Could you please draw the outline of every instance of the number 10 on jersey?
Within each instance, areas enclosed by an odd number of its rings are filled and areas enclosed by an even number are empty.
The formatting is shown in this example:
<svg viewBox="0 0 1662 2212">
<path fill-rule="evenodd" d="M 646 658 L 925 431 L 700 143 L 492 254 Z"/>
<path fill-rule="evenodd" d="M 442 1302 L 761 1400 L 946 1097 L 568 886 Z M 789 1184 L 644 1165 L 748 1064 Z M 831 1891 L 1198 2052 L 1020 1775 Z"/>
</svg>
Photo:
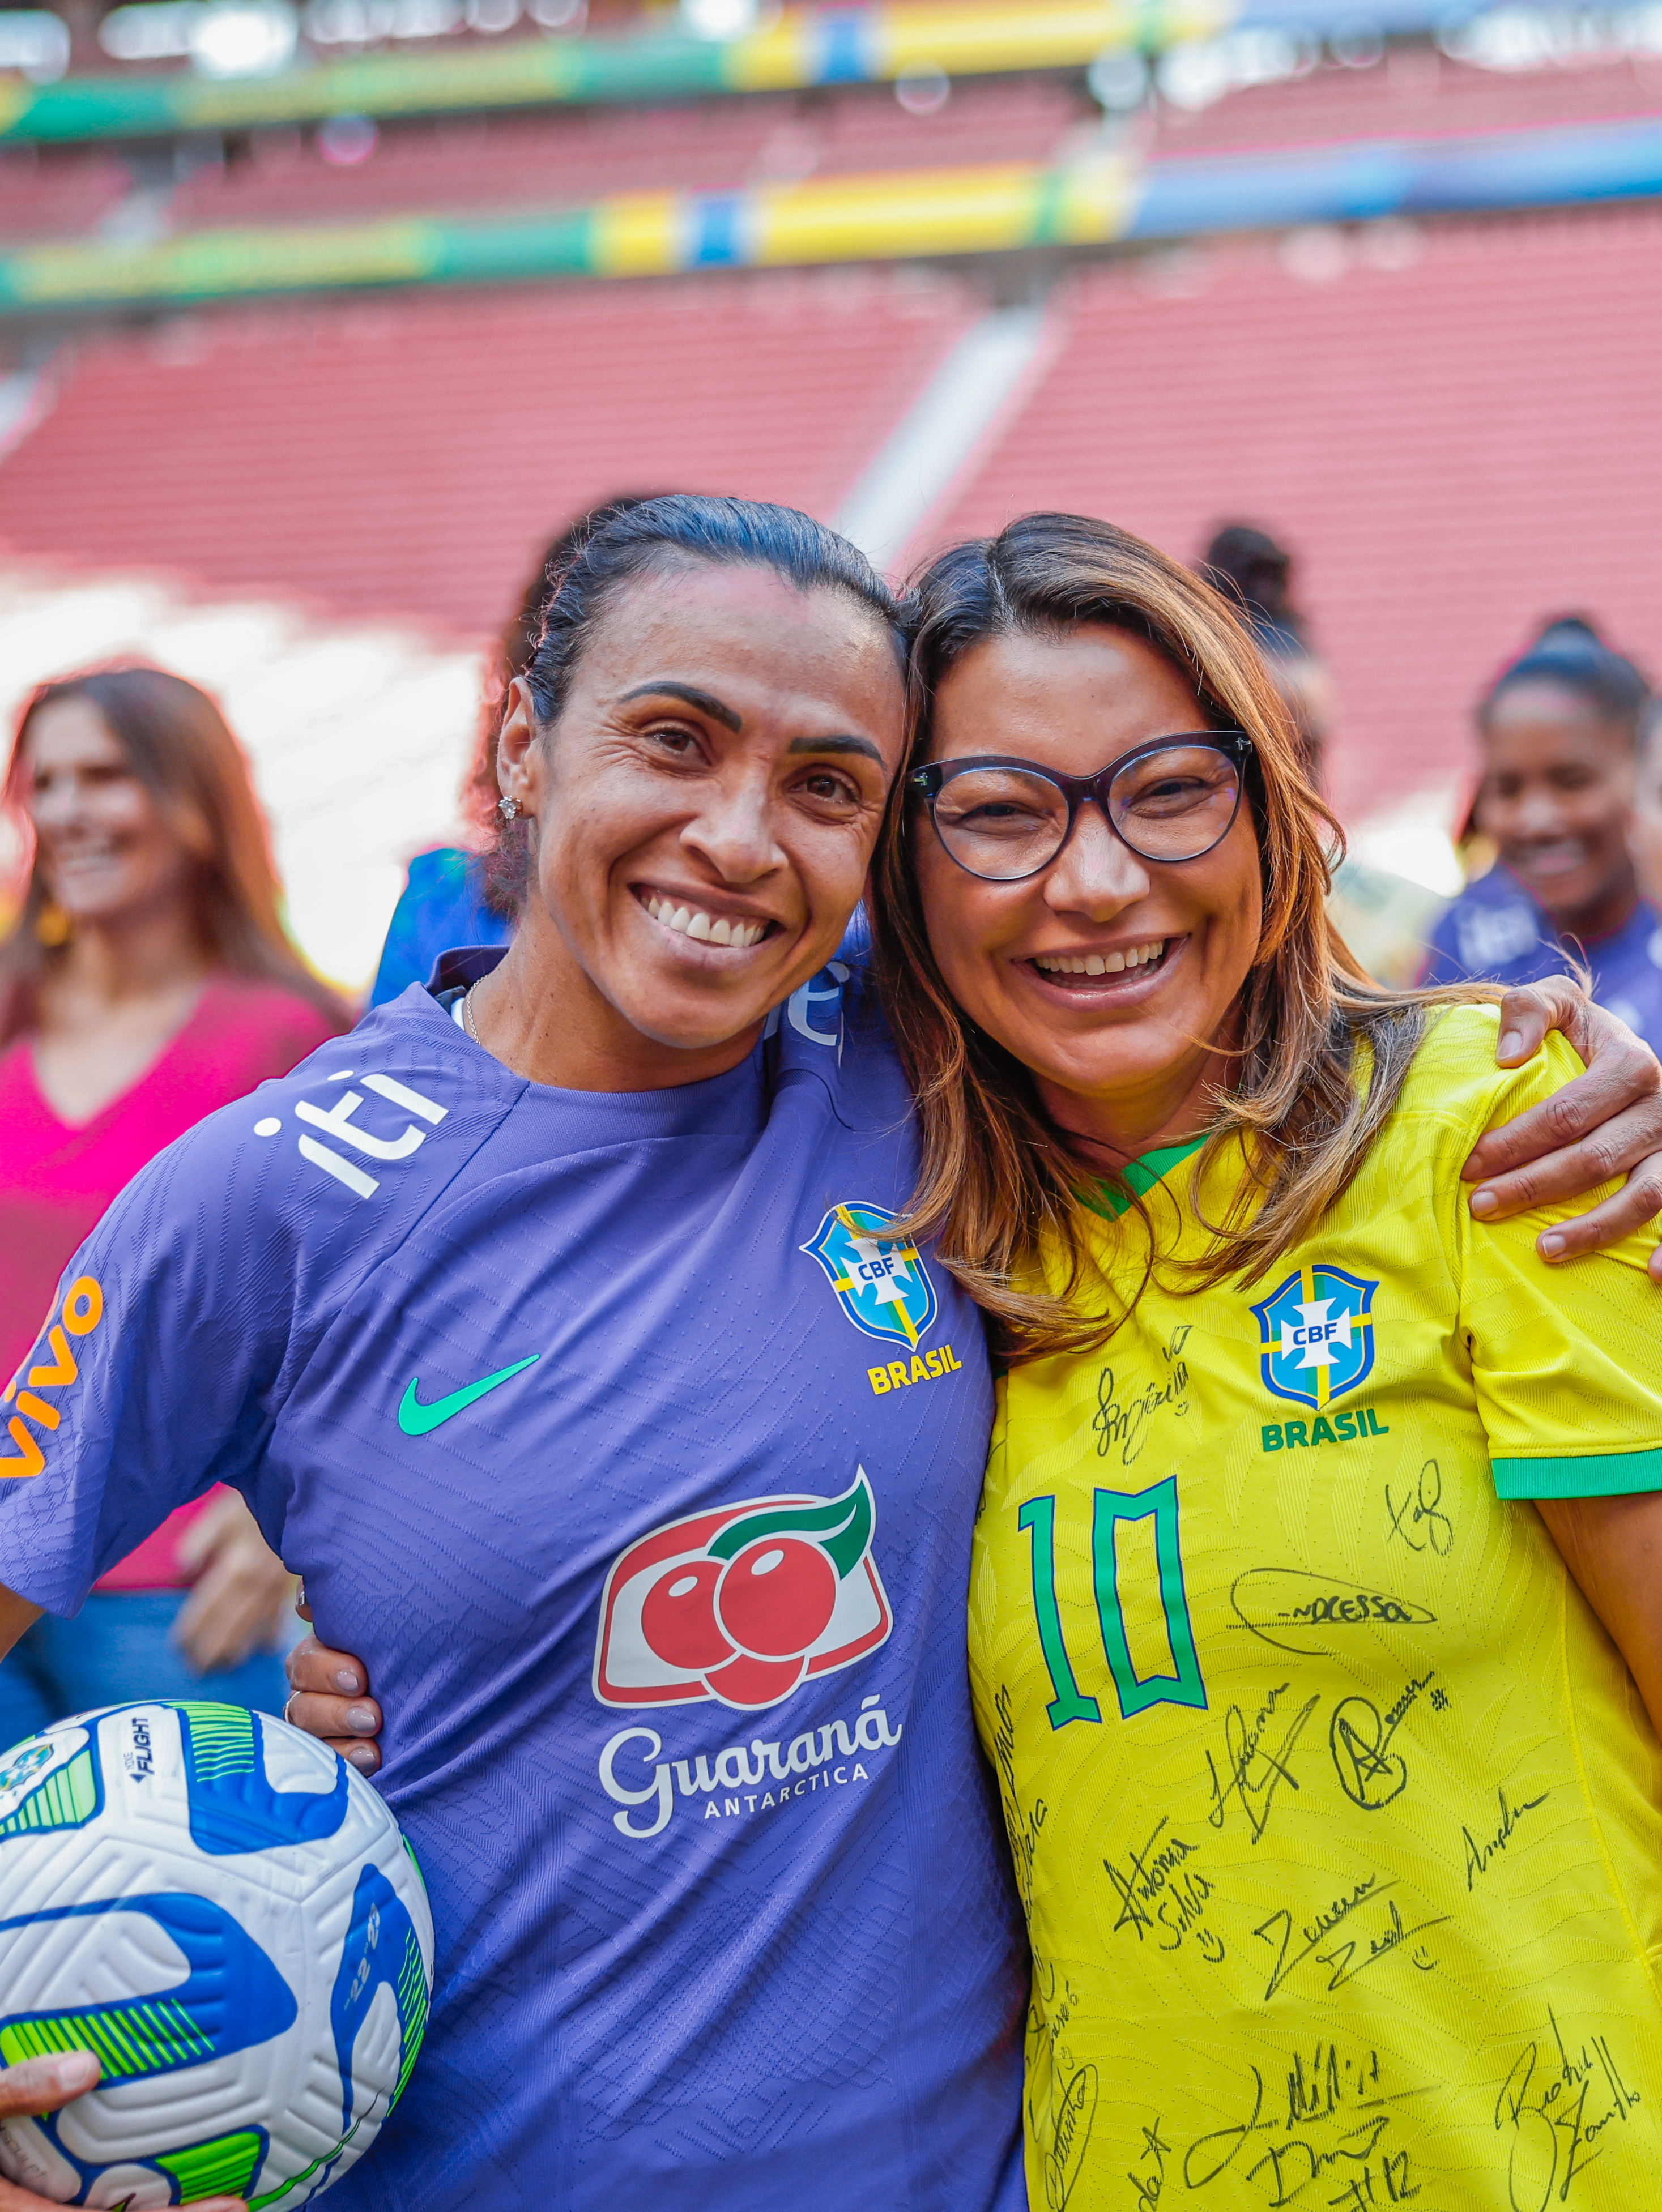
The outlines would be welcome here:
<svg viewBox="0 0 1662 2212">
<path fill-rule="evenodd" d="M 1138 1494 L 1099 1490 L 1093 1492 L 1092 1563 L 1093 1597 L 1103 1650 L 1123 1719 L 1164 1702 L 1202 1709 L 1208 1703 L 1190 1623 L 1181 1555 L 1177 1480 L 1172 1475 Z M 1056 1498 L 1031 1498 L 1020 1510 L 1017 1525 L 1029 1535 L 1036 1627 L 1053 1693 L 1046 1710 L 1053 1730 L 1076 1720 L 1100 1723 L 1099 1699 L 1081 1691 L 1063 1633 L 1056 1587 Z M 1146 1633 L 1139 1638 L 1144 1662 L 1154 1656 L 1156 1663 L 1141 1674 L 1134 1659 L 1121 1588 L 1122 1571 L 1146 1576 L 1153 1588 L 1132 1601 L 1139 1616 L 1146 1614 L 1148 1595 L 1154 1597 L 1166 1650 L 1152 1656 Z M 1128 1545 L 1123 1558 L 1120 1538 L 1136 1524 L 1152 1522 L 1153 1559 L 1147 1540 Z"/>
</svg>

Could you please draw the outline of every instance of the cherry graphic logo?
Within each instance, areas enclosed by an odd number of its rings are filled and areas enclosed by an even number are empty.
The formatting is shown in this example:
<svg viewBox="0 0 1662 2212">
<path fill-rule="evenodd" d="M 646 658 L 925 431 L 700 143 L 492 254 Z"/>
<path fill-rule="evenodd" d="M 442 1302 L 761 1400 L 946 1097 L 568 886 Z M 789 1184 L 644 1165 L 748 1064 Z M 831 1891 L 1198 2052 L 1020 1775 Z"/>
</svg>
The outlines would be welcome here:
<svg viewBox="0 0 1662 2212">
<path fill-rule="evenodd" d="M 612 1705 L 682 1703 L 713 1698 L 740 1710 L 758 1710 L 787 1698 L 806 1677 L 837 1671 L 886 1640 L 892 1615 L 870 1551 L 876 1511 L 868 1480 L 861 1470 L 849 1491 L 831 1500 L 799 1496 L 756 1499 L 668 1524 L 636 1541 L 613 1564 L 603 1597 L 594 1674 L 596 1697 Z"/>
<path fill-rule="evenodd" d="M 734 1652 L 715 1618 L 715 1595 L 723 1571 L 716 1562 L 706 1559 L 659 1577 L 646 1593 L 642 1606 L 642 1631 L 651 1650 L 674 1666 L 700 1671 L 721 1665 Z"/>
<path fill-rule="evenodd" d="M 721 1577 L 715 1593 L 716 1614 L 726 1634 L 741 1649 L 761 1657 L 782 1658 L 810 1649 L 830 1623 L 837 1603 L 837 1576 L 825 1549 L 794 1534 L 757 1539 L 731 1559 Z"/>
</svg>

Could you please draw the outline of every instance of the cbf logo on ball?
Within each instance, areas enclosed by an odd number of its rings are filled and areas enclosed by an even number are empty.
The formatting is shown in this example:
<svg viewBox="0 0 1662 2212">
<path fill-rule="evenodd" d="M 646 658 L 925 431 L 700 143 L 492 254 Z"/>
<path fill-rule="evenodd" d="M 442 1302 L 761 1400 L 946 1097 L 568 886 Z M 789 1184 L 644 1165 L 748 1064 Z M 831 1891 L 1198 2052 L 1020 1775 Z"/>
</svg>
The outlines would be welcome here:
<svg viewBox="0 0 1662 2212">
<path fill-rule="evenodd" d="M 869 1202 L 844 1201 L 829 1208 L 813 1237 L 798 1249 L 815 1258 L 826 1274 L 847 1317 L 866 1334 L 915 1347 L 935 1321 L 937 1304 L 933 1285 L 913 1243 L 882 1234 L 895 1215 Z"/>
<path fill-rule="evenodd" d="M 1308 1263 L 1285 1281 L 1270 1297 L 1251 1308 L 1260 1322 L 1262 1376 L 1267 1389 L 1278 1396 L 1319 1411 L 1366 1379 L 1374 1363 L 1374 1334 L 1370 1306 L 1378 1282 L 1361 1279 L 1333 1265 Z"/>
<path fill-rule="evenodd" d="M 594 1676 L 594 1695 L 608 1705 L 646 1706 L 715 1700 L 740 1711 L 764 1709 L 787 1698 L 804 1679 L 838 1672 L 886 1641 L 892 1627 L 892 1613 L 871 1553 L 875 1504 L 862 1468 L 850 1490 L 832 1501 L 799 1494 L 757 1498 L 667 1523 L 638 1540 L 612 1565 L 605 1585 Z"/>
</svg>

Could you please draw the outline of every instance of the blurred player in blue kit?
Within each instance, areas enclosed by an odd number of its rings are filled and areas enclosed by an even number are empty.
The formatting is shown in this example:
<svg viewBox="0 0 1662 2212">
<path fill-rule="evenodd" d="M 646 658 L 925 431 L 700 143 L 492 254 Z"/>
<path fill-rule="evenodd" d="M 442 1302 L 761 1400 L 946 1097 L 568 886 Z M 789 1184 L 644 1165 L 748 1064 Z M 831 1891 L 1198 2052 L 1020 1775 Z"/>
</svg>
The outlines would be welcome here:
<svg viewBox="0 0 1662 2212">
<path fill-rule="evenodd" d="M 1484 770 L 1473 811 L 1473 826 L 1497 849 L 1497 864 L 1469 884 L 1437 923 L 1423 979 L 1431 984 L 1481 977 L 1514 984 L 1587 964 L 1593 996 L 1657 1048 L 1662 1045 L 1662 918 L 1641 892 L 1626 837 L 1641 722 L 1650 695 L 1647 680 L 1633 663 L 1611 649 L 1584 620 L 1571 617 L 1549 623 L 1529 649 L 1501 672 L 1477 711 Z"/>
</svg>

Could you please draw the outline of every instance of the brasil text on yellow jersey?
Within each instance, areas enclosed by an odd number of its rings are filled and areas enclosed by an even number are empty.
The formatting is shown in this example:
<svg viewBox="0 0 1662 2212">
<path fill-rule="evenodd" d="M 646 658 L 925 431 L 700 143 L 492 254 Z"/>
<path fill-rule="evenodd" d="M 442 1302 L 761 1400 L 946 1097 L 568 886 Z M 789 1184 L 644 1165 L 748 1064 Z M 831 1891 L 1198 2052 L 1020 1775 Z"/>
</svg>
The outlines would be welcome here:
<svg viewBox="0 0 1662 2212">
<path fill-rule="evenodd" d="M 1004 1385 L 971 1575 L 971 1645 L 979 1723 L 1002 1794 L 1035 1953 L 1026 2085 L 1030 2197 L 1036 2208 L 1416 2207 L 1416 2212 L 1524 2212 L 1662 2203 L 1662 2017 L 1653 1974 L 1662 1933 L 1662 1757 L 1630 1678 L 1527 1499 L 1662 1489 L 1662 1313 L 1644 1273 L 1648 1240 L 1550 1271 L 1531 1249 L 1543 1215 L 1488 1228 L 1470 1221 L 1458 1170 L 1480 1132 L 1567 1081 L 1577 1065 L 1562 1042 L 1512 1075 L 1494 1067 L 1495 1013 L 1483 1007 L 1436 1018 L 1399 1105 L 1346 1196 L 1262 1284 L 1192 1293 L 1157 1283 L 1100 1354 L 1026 1365 Z M 1169 1250 L 1202 1249 L 1186 1201 L 1195 1153 L 1153 1155 L 1147 1204 Z M 1146 1251 L 1146 1232 L 1103 1223 L 1104 1250 Z M 1208 1169 L 1204 1195 L 1215 1219 L 1228 1190 Z"/>
</svg>

